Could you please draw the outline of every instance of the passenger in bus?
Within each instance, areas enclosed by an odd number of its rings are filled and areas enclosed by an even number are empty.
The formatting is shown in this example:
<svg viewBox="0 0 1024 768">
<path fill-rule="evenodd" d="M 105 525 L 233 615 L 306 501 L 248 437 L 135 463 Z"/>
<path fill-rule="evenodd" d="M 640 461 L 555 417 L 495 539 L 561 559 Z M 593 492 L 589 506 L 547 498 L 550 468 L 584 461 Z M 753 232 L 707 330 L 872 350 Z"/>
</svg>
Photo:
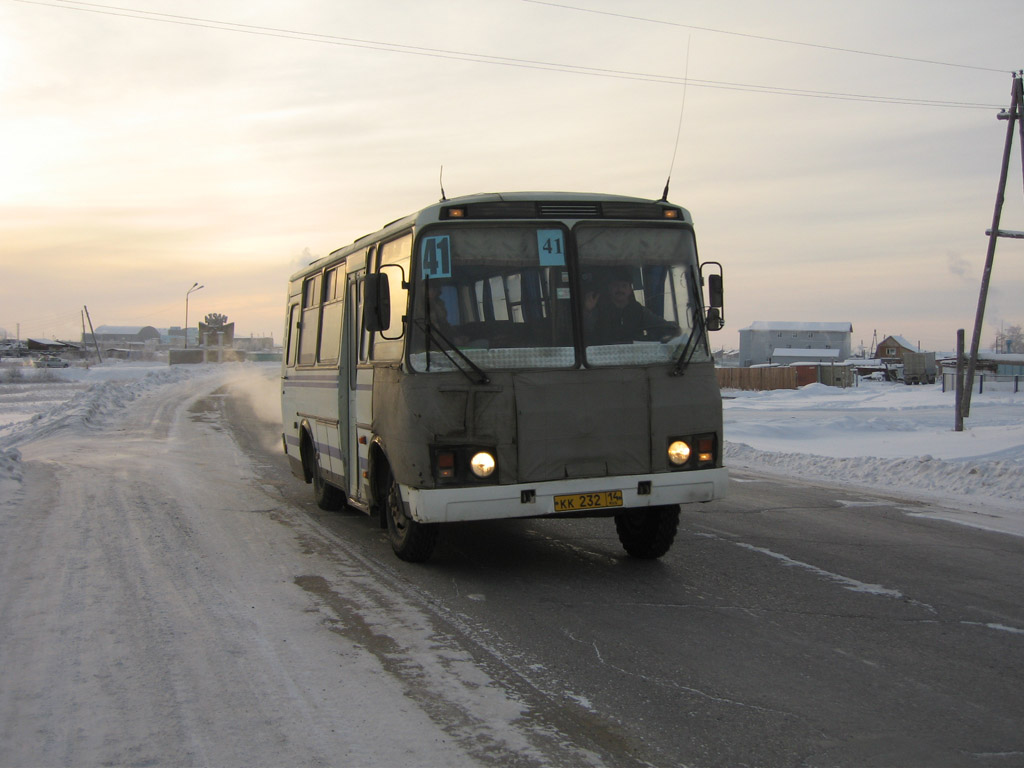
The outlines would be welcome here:
<svg viewBox="0 0 1024 768">
<path fill-rule="evenodd" d="M 638 302 L 634 294 L 631 271 L 626 268 L 612 270 L 601 287 L 594 285 L 587 286 L 588 281 L 584 278 L 583 304 L 584 314 L 584 338 L 587 345 L 601 345 L 627 343 L 638 341 L 658 341 L 665 342 L 681 334 L 681 329 L 677 324 L 660 317 Z"/>
</svg>

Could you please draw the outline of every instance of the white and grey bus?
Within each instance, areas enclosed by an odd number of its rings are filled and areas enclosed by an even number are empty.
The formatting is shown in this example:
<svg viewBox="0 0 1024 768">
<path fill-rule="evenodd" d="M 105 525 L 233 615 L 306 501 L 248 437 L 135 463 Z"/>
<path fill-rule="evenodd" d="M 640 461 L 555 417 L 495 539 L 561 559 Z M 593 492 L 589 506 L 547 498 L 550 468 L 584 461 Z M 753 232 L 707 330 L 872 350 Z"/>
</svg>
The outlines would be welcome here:
<svg viewBox="0 0 1024 768">
<path fill-rule="evenodd" d="M 706 332 L 723 326 L 721 266 L 715 262 L 699 265 L 690 213 L 665 201 L 597 194 L 503 193 L 444 199 L 328 255 L 292 276 L 288 290 L 282 384 L 283 442 L 293 473 L 313 486 L 316 503 L 325 510 L 347 505 L 378 516 L 398 557 L 418 562 L 430 557 L 441 524 L 456 521 L 559 516 L 614 517 L 619 540 L 630 555 L 653 559 L 667 552 L 676 534 L 681 503 L 711 501 L 725 494 L 721 398 Z"/>
</svg>

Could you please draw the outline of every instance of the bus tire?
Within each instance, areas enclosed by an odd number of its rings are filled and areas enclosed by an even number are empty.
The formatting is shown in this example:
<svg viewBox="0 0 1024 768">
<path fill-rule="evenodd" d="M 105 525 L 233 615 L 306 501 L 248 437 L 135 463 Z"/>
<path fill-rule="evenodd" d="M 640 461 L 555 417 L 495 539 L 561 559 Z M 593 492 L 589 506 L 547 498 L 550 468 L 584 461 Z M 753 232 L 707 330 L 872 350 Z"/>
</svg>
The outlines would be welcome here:
<svg viewBox="0 0 1024 768">
<path fill-rule="evenodd" d="M 304 442 L 302 454 L 302 459 L 305 464 L 305 471 L 313 486 L 314 500 L 319 508 L 326 511 L 336 511 L 344 508 L 347 500 L 345 495 L 341 490 L 327 482 L 324 478 L 314 449 L 308 436 Z"/>
<path fill-rule="evenodd" d="M 425 524 L 412 520 L 406 513 L 397 481 L 389 473 L 386 497 L 382 511 L 387 519 L 388 538 L 395 553 L 399 558 L 408 562 L 423 562 L 429 559 L 433 551 L 438 536 L 438 524 Z"/>
<path fill-rule="evenodd" d="M 346 495 L 341 490 L 324 480 L 319 466 L 314 466 L 312 483 L 314 492 L 314 498 L 319 508 L 326 511 L 336 511 L 344 509 L 347 502 Z"/>
<path fill-rule="evenodd" d="M 615 515 L 615 523 L 619 540 L 625 550 L 630 556 L 643 559 L 656 559 L 667 553 L 671 547 L 678 529 L 680 510 L 678 505 L 653 506 L 643 510 L 636 510 Z"/>
</svg>

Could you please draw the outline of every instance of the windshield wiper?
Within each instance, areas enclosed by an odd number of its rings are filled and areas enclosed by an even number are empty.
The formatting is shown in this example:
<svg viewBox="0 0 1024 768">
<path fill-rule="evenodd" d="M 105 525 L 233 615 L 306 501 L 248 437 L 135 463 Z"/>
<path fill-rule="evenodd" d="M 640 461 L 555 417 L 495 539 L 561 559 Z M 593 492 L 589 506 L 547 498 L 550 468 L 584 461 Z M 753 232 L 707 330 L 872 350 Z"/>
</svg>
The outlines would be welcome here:
<svg viewBox="0 0 1024 768">
<path fill-rule="evenodd" d="M 684 373 L 699 345 L 701 339 L 705 338 L 705 323 L 700 305 L 695 305 L 693 313 L 693 323 L 691 332 L 675 364 L 670 372 L 670 376 L 680 376 Z"/>
<path fill-rule="evenodd" d="M 490 380 L 486 373 L 457 347 L 450 339 L 438 329 L 434 328 L 426 319 L 418 318 L 413 321 L 424 333 L 428 342 L 426 349 L 427 370 L 429 370 L 430 350 L 430 341 L 433 341 L 438 350 L 451 362 L 453 366 L 467 377 L 474 384 L 488 384 Z M 476 375 L 476 379 L 461 365 L 455 359 L 449 352 L 449 349 L 455 352 Z"/>
</svg>

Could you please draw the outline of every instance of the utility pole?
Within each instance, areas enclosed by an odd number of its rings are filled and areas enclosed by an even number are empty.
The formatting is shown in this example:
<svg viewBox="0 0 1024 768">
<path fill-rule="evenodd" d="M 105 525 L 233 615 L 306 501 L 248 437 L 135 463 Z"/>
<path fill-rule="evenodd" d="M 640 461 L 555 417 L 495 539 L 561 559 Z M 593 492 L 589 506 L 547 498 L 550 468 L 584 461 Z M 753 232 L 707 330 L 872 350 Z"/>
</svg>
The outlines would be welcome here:
<svg viewBox="0 0 1024 768">
<path fill-rule="evenodd" d="M 1020 126 L 1022 149 L 1024 149 L 1024 122 L 1021 122 L 1021 111 L 1024 106 L 1024 86 L 1022 86 L 1022 71 L 1014 72 L 1010 107 L 1007 113 L 1000 113 L 999 119 L 1007 119 L 1008 123 L 1005 141 L 999 182 L 991 229 L 986 232 L 989 239 L 968 363 L 962 406 L 962 417 L 969 417 L 971 396 L 977 363 L 985 309 L 993 265 L 996 246 L 999 237 L 1024 237 L 1024 233 L 1000 231 L 999 226 L 1004 199 L 1015 124 Z M 1024 157 L 1022 157 L 1022 179 L 1024 179 Z"/>
<path fill-rule="evenodd" d="M 97 356 L 99 362 L 102 363 L 102 359 L 95 333 L 88 310 L 87 306 L 83 306 L 84 313 L 89 325 L 90 332 L 92 336 Z"/>
<path fill-rule="evenodd" d="M 964 385 L 963 377 L 964 371 L 964 344 L 965 334 L 964 329 L 958 329 L 956 337 L 956 348 L 955 389 L 955 418 L 954 431 L 963 432 L 963 419 L 964 419 L 962 406 Z"/>
</svg>

